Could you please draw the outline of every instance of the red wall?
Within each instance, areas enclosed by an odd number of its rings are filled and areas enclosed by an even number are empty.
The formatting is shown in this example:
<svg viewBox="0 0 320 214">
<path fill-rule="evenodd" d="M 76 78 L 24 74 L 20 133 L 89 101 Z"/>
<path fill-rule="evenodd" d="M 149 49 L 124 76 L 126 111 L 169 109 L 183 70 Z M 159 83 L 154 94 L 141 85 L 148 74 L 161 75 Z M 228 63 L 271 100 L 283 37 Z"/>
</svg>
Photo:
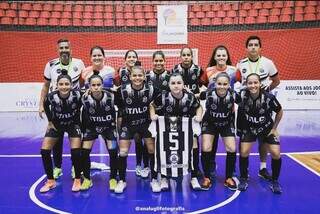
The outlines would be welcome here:
<svg viewBox="0 0 320 214">
<path fill-rule="evenodd" d="M 71 42 L 74 57 L 83 59 L 87 66 L 89 63 L 89 52 L 91 47 L 95 45 L 100 45 L 107 49 L 152 49 L 181 48 L 183 45 L 156 45 L 156 32 L 148 33 L 128 33 L 74 32 L 70 33 L 66 32 L 0 32 L 0 56 L 2 68 L 0 78 L 0 82 L 39 82 L 43 81 L 43 70 L 46 62 L 51 59 L 57 57 L 56 46 L 56 41 L 62 37 L 68 38 Z M 273 59 L 280 73 L 280 78 L 289 80 L 296 79 L 320 79 L 320 28 L 312 29 L 295 29 L 279 30 L 216 32 L 190 32 L 188 36 L 188 46 L 199 49 L 200 65 L 205 68 L 211 55 L 212 49 L 219 44 L 223 44 L 228 47 L 234 64 L 245 55 L 245 41 L 248 36 L 253 35 L 257 35 L 261 37 L 262 41 L 262 54 L 267 57 Z"/>
</svg>

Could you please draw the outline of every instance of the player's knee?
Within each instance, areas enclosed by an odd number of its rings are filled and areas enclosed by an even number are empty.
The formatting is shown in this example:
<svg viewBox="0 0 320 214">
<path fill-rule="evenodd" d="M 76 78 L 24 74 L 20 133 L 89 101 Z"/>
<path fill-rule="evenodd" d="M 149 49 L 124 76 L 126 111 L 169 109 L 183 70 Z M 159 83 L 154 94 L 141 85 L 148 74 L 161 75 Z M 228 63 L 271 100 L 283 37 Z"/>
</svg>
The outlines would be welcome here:
<svg viewBox="0 0 320 214">
<path fill-rule="evenodd" d="M 226 151 L 229 152 L 235 152 L 236 150 L 236 146 L 234 145 L 226 145 Z"/>
<path fill-rule="evenodd" d="M 280 159 L 281 155 L 280 156 L 280 151 L 270 151 L 270 152 L 272 159 L 277 159 L 275 160 Z"/>
<path fill-rule="evenodd" d="M 119 156 L 122 157 L 127 157 L 128 155 L 128 150 L 124 150 L 120 149 Z"/>
</svg>

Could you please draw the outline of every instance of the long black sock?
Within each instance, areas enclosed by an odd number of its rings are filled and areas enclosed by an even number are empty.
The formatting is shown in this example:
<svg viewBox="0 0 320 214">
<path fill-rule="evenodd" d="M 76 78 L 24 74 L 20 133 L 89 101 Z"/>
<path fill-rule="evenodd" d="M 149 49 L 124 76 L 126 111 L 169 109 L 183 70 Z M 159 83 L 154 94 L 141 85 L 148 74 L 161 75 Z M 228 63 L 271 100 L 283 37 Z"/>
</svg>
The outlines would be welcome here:
<svg viewBox="0 0 320 214">
<path fill-rule="evenodd" d="M 204 176 L 207 178 L 210 178 L 210 172 L 212 171 L 210 171 L 212 167 L 211 166 L 212 162 L 210 161 L 212 160 L 211 157 L 211 150 L 210 152 L 206 152 L 202 151 L 201 156 L 202 167 L 204 172 Z"/>
<path fill-rule="evenodd" d="M 82 170 L 85 178 L 90 179 L 90 165 L 91 167 L 90 155 L 91 149 L 88 149 L 82 148 L 82 152 L 81 156 L 82 162 Z"/>
<path fill-rule="evenodd" d="M 126 176 L 127 160 L 127 156 L 124 157 L 120 156 L 119 159 L 119 179 L 125 181 L 126 181 Z"/>
<path fill-rule="evenodd" d="M 109 158 L 110 170 L 110 179 L 115 179 L 117 175 L 118 165 L 118 150 L 116 149 L 111 149 L 107 150 L 109 151 L 109 156 L 110 160 Z"/>
<path fill-rule="evenodd" d="M 41 149 L 41 155 L 44 168 L 44 170 L 47 176 L 47 179 L 53 179 L 53 169 L 51 155 L 51 150 Z"/>
<path fill-rule="evenodd" d="M 140 165 L 141 166 L 142 159 L 143 153 L 143 144 L 141 139 L 135 139 L 135 144 L 136 160 L 136 165 Z"/>
<path fill-rule="evenodd" d="M 280 159 L 272 159 L 271 168 L 272 166 L 272 180 L 278 180 L 280 173 L 282 161 L 281 157 Z"/>
<path fill-rule="evenodd" d="M 78 179 L 80 178 L 81 172 L 81 148 L 74 148 L 76 149 L 71 149 L 71 157 L 72 163 L 74 167 L 75 171 L 75 178 Z"/>
<path fill-rule="evenodd" d="M 143 147 L 143 161 L 145 169 L 147 167 L 149 167 L 149 159 L 150 159 L 147 147 L 147 146 L 144 142 Z"/>
<path fill-rule="evenodd" d="M 193 166 L 193 170 L 191 172 L 191 177 L 194 178 L 192 177 L 196 177 L 198 176 L 199 168 L 199 149 L 197 148 L 193 148 L 193 160 L 192 164 Z"/>
<path fill-rule="evenodd" d="M 52 150 L 53 156 L 54 166 L 58 168 L 61 168 L 62 164 L 63 145 L 63 141 L 64 137 L 63 135 L 61 136 L 59 136 L 57 143 L 54 145 Z"/>
<path fill-rule="evenodd" d="M 218 147 L 218 142 L 219 136 L 214 136 L 212 150 L 210 155 L 211 159 L 210 158 L 211 163 L 212 161 L 210 171 L 213 172 L 217 171 L 216 170 L 216 155 Z"/>
<path fill-rule="evenodd" d="M 227 152 L 226 163 L 226 178 L 232 178 L 234 170 L 235 170 L 236 154 L 236 152 Z"/>
<path fill-rule="evenodd" d="M 248 178 L 248 174 L 249 158 L 247 157 L 241 157 L 241 155 L 239 160 L 240 160 L 239 166 L 240 164 L 240 177 L 243 178 L 247 179 Z"/>
<path fill-rule="evenodd" d="M 155 155 L 153 154 L 149 154 L 150 163 L 151 175 L 151 179 L 157 179 L 157 173 L 154 169 L 155 159 Z"/>
</svg>

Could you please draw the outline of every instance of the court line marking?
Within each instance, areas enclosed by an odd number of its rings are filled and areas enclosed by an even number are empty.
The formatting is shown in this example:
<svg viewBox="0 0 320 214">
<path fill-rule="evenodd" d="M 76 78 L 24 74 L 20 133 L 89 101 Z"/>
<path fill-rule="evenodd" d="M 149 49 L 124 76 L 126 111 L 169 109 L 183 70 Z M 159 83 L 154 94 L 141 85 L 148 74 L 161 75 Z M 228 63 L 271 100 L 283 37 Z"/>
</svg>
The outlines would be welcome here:
<svg viewBox="0 0 320 214">
<path fill-rule="evenodd" d="M 241 192 L 238 190 L 236 190 L 234 194 L 229 198 L 228 199 L 213 206 L 203 209 L 191 212 L 187 212 L 187 214 L 196 214 L 203 213 L 207 212 L 212 211 L 219 208 L 224 206 L 236 199 L 240 194 Z"/>
<path fill-rule="evenodd" d="M 48 206 L 40 201 L 36 196 L 35 194 L 35 190 L 37 186 L 40 182 L 46 178 L 46 175 L 43 175 L 30 187 L 29 192 L 29 196 L 32 201 L 37 205 L 42 208 L 50 211 L 55 213 L 62 214 L 72 214 L 69 212 L 67 212 L 56 209 L 49 206 Z"/>
<path fill-rule="evenodd" d="M 4 155 L 0 155 L 0 158 L 32 158 L 36 157 L 37 158 L 42 156 L 39 154 L 35 155 L 31 154 L 32 155 L 26 154 L 16 155 L 2 154 Z M 307 151 L 305 152 L 289 152 L 281 153 L 281 155 L 302 154 L 311 154 L 316 153 L 316 154 L 320 153 L 320 151 Z M 90 154 L 91 157 L 102 157 L 109 156 L 109 154 Z M 226 156 L 226 153 L 218 153 L 215 155 L 220 156 Z M 63 157 L 71 157 L 71 155 L 69 154 L 63 154 Z M 259 153 L 250 153 L 250 155 L 255 156 L 259 155 Z M 131 153 L 127 155 L 130 156 L 136 156 L 136 154 L 135 153 Z M 236 154 L 239 155 L 239 153 Z"/>
<path fill-rule="evenodd" d="M 319 173 L 307 165 L 302 162 L 296 158 L 291 155 L 294 154 L 299 154 L 297 153 L 293 153 L 291 154 L 286 154 L 286 156 L 287 156 L 293 160 L 307 169 L 315 174 L 320 177 L 320 173 Z"/>
<path fill-rule="evenodd" d="M 47 210 L 60 214 L 71 214 L 71 213 L 59 210 L 46 205 L 43 203 L 36 197 L 35 192 L 37 185 L 45 179 L 46 175 L 43 175 L 30 187 L 29 192 L 29 196 L 32 201 L 40 207 Z M 226 200 L 215 205 L 207 208 L 187 213 L 190 214 L 196 214 L 203 213 L 217 209 L 226 205 L 234 200 L 239 196 L 241 192 L 238 189 L 231 197 Z M 316 153 L 320 153 L 320 151 L 317 151 L 313 152 L 306 152 L 286 153 L 281 153 L 283 154 L 294 160 L 298 163 L 312 172 L 317 175 L 320 176 L 320 174 L 315 171 L 314 170 L 298 160 L 291 155 L 292 154 L 301 154 Z M 38 157 L 41 155 L 28 155 L 28 157 Z M 24 157 L 27 155 L 18 155 L 18 157 Z M 131 172 L 135 172 L 135 170 L 127 170 Z M 225 153 L 218 153 L 221 155 L 225 155 Z M 13 157 L 15 155 L 9 155 L 9 157 Z M 252 153 L 257 155 L 259 154 L 257 153 Z M 105 157 L 107 154 L 103 154 Z M 130 154 L 133 156 L 136 154 Z M 63 155 L 66 156 L 71 156 L 69 155 Z M 97 155 L 102 155 L 101 153 Z"/>
</svg>

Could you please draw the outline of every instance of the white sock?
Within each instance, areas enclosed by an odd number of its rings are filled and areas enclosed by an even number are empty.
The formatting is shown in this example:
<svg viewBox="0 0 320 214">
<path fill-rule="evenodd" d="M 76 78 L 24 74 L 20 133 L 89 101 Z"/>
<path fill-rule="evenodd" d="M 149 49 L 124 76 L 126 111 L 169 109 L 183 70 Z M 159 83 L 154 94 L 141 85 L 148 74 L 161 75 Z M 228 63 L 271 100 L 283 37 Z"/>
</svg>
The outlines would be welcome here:
<svg viewBox="0 0 320 214">
<path fill-rule="evenodd" d="M 261 169 L 266 168 L 266 162 L 260 162 L 260 170 L 263 170 Z"/>
</svg>

